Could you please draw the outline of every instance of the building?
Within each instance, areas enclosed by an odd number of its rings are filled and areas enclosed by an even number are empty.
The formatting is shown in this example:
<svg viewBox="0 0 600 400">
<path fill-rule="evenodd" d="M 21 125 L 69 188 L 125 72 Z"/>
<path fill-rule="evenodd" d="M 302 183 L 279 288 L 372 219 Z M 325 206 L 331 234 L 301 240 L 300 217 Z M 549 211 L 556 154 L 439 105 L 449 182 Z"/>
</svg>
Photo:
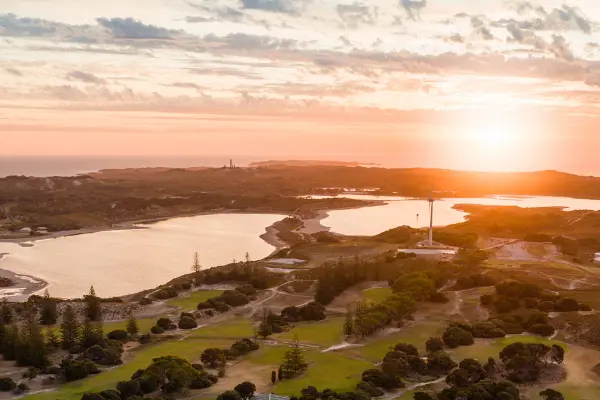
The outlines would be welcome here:
<svg viewBox="0 0 600 400">
<path fill-rule="evenodd" d="M 594 258 L 594 262 L 596 263 L 600 263 L 600 253 L 596 253 Z"/>
</svg>

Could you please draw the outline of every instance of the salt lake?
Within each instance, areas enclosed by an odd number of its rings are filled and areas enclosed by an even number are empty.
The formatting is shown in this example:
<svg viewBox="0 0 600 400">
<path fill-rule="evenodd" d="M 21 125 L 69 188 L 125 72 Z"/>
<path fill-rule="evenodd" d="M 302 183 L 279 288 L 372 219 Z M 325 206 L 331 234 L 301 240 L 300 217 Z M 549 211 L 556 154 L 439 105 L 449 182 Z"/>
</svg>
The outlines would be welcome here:
<svg viewBox="0 0 600 400">
<path fill-rule="evenodd" d="M 427 201 L 403 197 L 344 194 L 339 197 L 366 200 L 376 200 L 387 201 L 386 205 L 344 210 L 336 210 L 328 212 L 329 216 L 320 222 L 336 233 L 350 235 L 374 235 L 395 227 L 405 225 L 417 228 L 429 226 L 429 214 Z M 540 207 L 563 207 L 567 210 L 600 210 L 600 200 L 579 199 L 562 197 L 526 196 L 493 196 L 481 198 L 450 198 L 436 200 L 434 206 L 434 226 L 443 226 L 463 222 L 467 214 L 452 208 L 458 204 L 475 204 L 499 206 Z M 327 196 L 310 196 L 314 198 L 322 198 Z"/>
<path fill-rule="evenodd" d="M 275 248 L 260 238 L 266 228 L 285 216 L 276 214 L 214 214 L 172 219 L 145 226 L 146 229 L 108 231 L 36 241 L 32 247 L 24 247 L 15 243 L 0 242 L 0 254 L 7 253 L 0 261 L 0 267 L 16 273 L 29 275 L 46 280 L 50 285 L 49 289 L 52 295 L 63 297 L 79 297 L 88 292 L 90 285 L 94 285 L 97 294 L 103 297 L 116 296 L 132 293 L 157 286 L 183 274 L 190 273 L 194 252 L 198 252 L 201 265 L 206 268 L 229 263 L 235 258 L 239 261 L 244 259 L 246 252 L 255 260 L 268 256 Z"/>
</svg>

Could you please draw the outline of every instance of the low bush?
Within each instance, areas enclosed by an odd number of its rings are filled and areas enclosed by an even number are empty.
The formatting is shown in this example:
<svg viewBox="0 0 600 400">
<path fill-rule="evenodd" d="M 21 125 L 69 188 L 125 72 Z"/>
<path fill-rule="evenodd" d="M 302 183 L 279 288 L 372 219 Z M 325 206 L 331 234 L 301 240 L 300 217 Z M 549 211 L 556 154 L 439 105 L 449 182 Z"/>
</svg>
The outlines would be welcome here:
<svg viewBox="0 0 600 400">
<path fill-rule="evenodd" d="M 119 330 L 114 330 L 108 333 L 107 337 L 110 339 L 114 340 L 123 341 L 127 340 L 128 336 L 128 333 L 124 330 Z"/>
<path fill-rule="evenodd" d="M 154 334 L 161 334 L 165 331 L 163 327 L 156 325 L 151 328 L 151 332 Z"/>
<path fill-rule="evenodd" d="M 181 329 L 192 329 L 197 327 L 198 325 L 195 319 L 188 316 L 184 316 L 179 319 L 178 327 Z"/>
</svg>

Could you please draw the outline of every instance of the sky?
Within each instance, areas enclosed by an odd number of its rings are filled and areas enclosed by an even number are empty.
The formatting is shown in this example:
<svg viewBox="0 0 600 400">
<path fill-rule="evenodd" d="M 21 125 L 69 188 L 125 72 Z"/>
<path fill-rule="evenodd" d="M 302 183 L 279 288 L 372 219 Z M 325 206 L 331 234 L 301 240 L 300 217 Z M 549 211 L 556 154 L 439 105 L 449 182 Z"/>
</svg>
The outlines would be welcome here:
<svg viewBox="0 0 600 400">
<path fill-rule="evenodd" d="M 383 163 L 391 166 L 513 171 L 553 169 L 600 176 L 600 5 L 597 0 L 537 1 L 471 0 L 107 0 L 0 0 L 0 157 L 26 155 L 238 155 L 309 159 L 333 159 Z"/>
</svg>

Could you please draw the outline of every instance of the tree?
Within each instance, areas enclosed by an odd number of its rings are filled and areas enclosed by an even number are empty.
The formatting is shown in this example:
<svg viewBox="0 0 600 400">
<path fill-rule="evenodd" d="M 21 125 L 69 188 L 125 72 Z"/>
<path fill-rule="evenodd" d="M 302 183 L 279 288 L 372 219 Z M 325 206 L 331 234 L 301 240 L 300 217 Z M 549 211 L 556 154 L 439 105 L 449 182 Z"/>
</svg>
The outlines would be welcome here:
<svg viewBox="0 0 600 400">
<path fill-rule="evenodd" d="M 281 367 L 279 367 L 277 371 L 277 378 L 280 382 L 283 378 L 283 373 Z"/>
<path fill-rule="evenodd" d="M 224 392 L 217 397 L 217 400 L 242 400 L 241 396 L 238 392 L 234 390 Z"/>
<path fill-rule="evenodd" d="M 539 393 L 539 394 L 543 399 L 548 400 L 564 400 L 564 396 L 559 392 L 553 389 L 549 388 L 545 390 Z"/>
<path fill-rule="evenodd" d="M 40 319 L 40 323 L 43 325 L 54 325 L 57 320 L 57 305 L 55 300 L 51 298 L 48 289 L 46 289 L 43 296 L 42 301 Z"/>
<path fill-rule="evenodd" d="M 347 337 L 351 337 L 354 333 L 354 321 L 352 313 L 349 309 L 346 314 L 346 317 L 343 328 L 344 335 Z"/>
<path fill-rule="evenodd" d="M 277 380 L 277 375 L 276 371 L 272 371 L 271 374 L 271 380 L 272 384 L 275 384 Z"/>
<path fill-rule="evenodd" d="M 46 342 L 47 346 L 53 349 L 60 347 L 60 340 L 57 334 L 55 329 L 48 329 L 46 332 Z"/>
<path fill-rule="evenodd" d="M 203 351 L 201 358 L 202 363 L 209 365 L 211 368 L 215 368 L 225 363 L 225 353 L 223 349 L 217 348 L 208 348 Z"/>
<path fill-rule="evenodd" d="M 565 355 L 564 349 L 560 345 L 554 344 L 551 349 L 550 356 L 551 361 L 557 364 L 562 364 L 564 360 L 564 353 Z"/>
<path fill-rule="evenodd" d="M 67 350 L 71 348 L 77 344 L 78 339 L 78 335 L 80 327 L 75 313 L 71 305 L 66 305 L 63 315 L 63 319 L 61 325 L 62 347 Z"/>
<path fill-rule="evenodd" d="M 86 318 L 92 321 L 102 321 L 102 311 L 100 298 L 96 296 L 96 294 L 93 286 L 91 286 L 89 294 L 84 296 L 85 306 L 85 314 Z"/>
<path fill-rule="evenodd" d="M 139 332 L 139 328 L 133 312 L 130 312 L 126 327 L 126 330 L 128 334 L 132 336 L 136 336 Z"/>
<path fill-rule="evenodd" d="M 9 324 L 12 322 L 13 318 L 13 313 L 11 308 L 8 304 L 6 300 L 2 300 L 2 306 L 0 310 L 0 315 L 2 320 L 5 324 Z"/>
<path fill-rule="evenodd" d="M 304 371 L 307 367 L 304 356 L 299 346 L 297 338 L 295 336 L 291 346 L 285 353 L 282 361 L 281 368 L 287 377 L 293 376 L 300 372 Z"/>
<path fill-rule="evenodd" d="M 423 392 L 415 392 L 413 395 L 413 399 L 416 400 L 436 400 L 430 394 Z"/>
<path fill-rule="evenodd" d="M 15 360 L 16 356 L 16 348 L 18 343 L 19 337 L 19 327 L 15 324 L 10 324 L 6 329 L 2 343 L 2 353 L 4 360 Z"/>
<path fill-rule="evenodd" d="M 192 271 L 197 274 L 198 273 L 202 270 L 202 268 L 199 261 L 199 256 L 197 252 L 194 255 L 194 261 L 192 267 Z"/>
<path fill-rule="evenodd" d="M 93 323 L 90 319 L 86 319 L 81 327 L 79 339 L 79 344 L 84 348 L 88 348 L 92 346 L 101 344 L 103 340 L 104 335 L 101 324 L 97 323 Z"/>
<path fill-rule="evenodd" d="M 250 263 L 251 259 L 250 261 L 250 257 L 249 252 L 246 252 L 245 255 L 245 261 L 246 263 Z"/>
<path fill-rule="evenodd" d="M 253 396 L 256 390 L 256 386 L 253 383 L 246 381 L 242 383 L 237 385 L 234 389 L 237 393 L 238 392 L 242 399 L 246 400 Z"/>
<path fill-rule="evenodd" d="M 47 347 L 40 327 L 34 314 L 31 314 L 28 319 L 24 329 L 22 329 L 17 341 L 15 358 L 18 366 L 31 366 L 41 369 L 47 367 L 50 363 L 47 356 Z"/>
<path fill-rule="evenodd" d="M 426 346 L 426 350 L 431 353 L 431 352 L 435 352 L 443 350 L 444 346 L 444 341 L 439 337 L 432 337 L 427 340 L 425 344 Z"/>
</svg>

